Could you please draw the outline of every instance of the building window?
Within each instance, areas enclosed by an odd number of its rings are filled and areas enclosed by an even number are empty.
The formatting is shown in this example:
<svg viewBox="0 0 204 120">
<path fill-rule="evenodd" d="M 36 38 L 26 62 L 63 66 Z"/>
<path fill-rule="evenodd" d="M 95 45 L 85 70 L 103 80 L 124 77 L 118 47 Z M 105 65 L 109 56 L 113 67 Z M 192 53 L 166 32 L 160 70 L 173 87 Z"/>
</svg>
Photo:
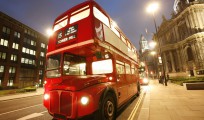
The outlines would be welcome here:
<svg viewBox="0 0 204 120">
<path fill-rule="evenodd" d="M 44 48 L 45 48 L 45 44 L 43 43 L 41 43 L 41 47 Z"/>
<path fill-rule="evenodd" d="M 25 28 L 24 33 L 27 33 L 27 29 L 26 30 Z"/>
<path fill-rule="evenodd" d="M 13 43 L 12 47 L 13 49 L 17 49 L 18 51 L 19 45 L 20 44 L 14 43 Z"/>
<path fill-rule="evenodd" d="M 28 38 L 24 38 L 24 43 L 26 43 L 33 46 L 36 46 L 36 42 L 35 41 Z"/>
<path fill-rule="evenodd" d="M 6 57 L 6 53 L 2 52 L 0 52 L 0 59 L 4 59 L 5 61 Z"/>
<path fill-rule="evenodd" d="M 23 58 L 21 58 L 21 63 L 33 65 L 35 65 L 35 60 L 31 59 Z"/>
<path fill-rule="evenodd" d="M 35 60 L 33 60 L 33 65 L 35 65 Z"/>
<path fill-rule="evenodd" d="M 21 63 L 25 63 L 25 58 L 21 58 Z"/>
<path fill-rule="evenodd" d="M 31 40 L 29 39 L 27 39 L 26 43 L 30 45 L 31 44 Z"/>
<path fill-rule="evenodd" d="M 42 75 L 42 70 L 39 70 L 39 75 Z"/>
<path fill-rule="evenodd" d="M 9 34 L 10 34 L 10 28 L 8 28 L 4 26 L 2 30 L 4 33 Z"/>
<path fill-rule="evenodd" d="M 7 86 L 13 86 L 13 84 L 14 78 L 12 77 L 10 77 L 8 81 Z"/>
<path fill-rule="evenodd" d="M 31 44 L 32 46 L 36 46 L 36 42 L 32 40 L 31 39 Z"/>
<path fill-rule="evenodd" d="M 0 45 L 8 47 L 8 40 L 2 39 L 1 40 Z"/>
<path fill-rule="evenodd" d="M 43 65 L 43 61 L 40 61 L 40 65 Z"/>
<path fill-rule="evenodd" d="M 0 66 L 0 73 L 4 73 L 4 66 Z"/>
<path fill-rule="evenodd" d="M 17 61 L 17 55 L 11 54 L 11 61 Z"/>
<path fill-rule="evenodd" d="M 187 49 L 188 61 L 192 61 L 193 59 L 193 53 L 191 48 L 189 46 Z"/>
<path fill-rule="evenodd" d="M 14 37 L 20 38 L 20 33 L 15 31 L 14 33 Z"/>
<path fill-rule="evenodd" d="M 16 68 L 14 67 L 10 67 L 9 69 L 9 73 L 15 73 L 16 72 Z"/>
<path fill-rule="evenodd" d="M 29 64 L 31 64 L 32 66 L 33 62 L 33 61 L 29 59 Z"/>
<path fill-rule="evenodd" d="M 44 51 L 43 53 L 42 51 L 40 54 L 41 57 L 44 57 L 45 55 Z"/>
<path fill-rule="evenodd" d="M 27 54 L 31 53 L 28 51 L 30 51 L 27 47 L 26 52 Z"/>
<path fill-rule="evenodd" d="M 25 58 L 25 62 L 23 63 L 28 64 L 29 59 Z"/>
<path fill-rule="evenodd" d="M 26 48 L 24 46 L 22 49 L 23 54 L 24 53 L 26 52 Z"/>
<path fill-rule="evenodd" d="M 23 47 L 22 50 L 23 53 L 26 53 L 31 55 L 35 55 L 36 53 L 36 51 L 28 48 Z"/>
</svg>

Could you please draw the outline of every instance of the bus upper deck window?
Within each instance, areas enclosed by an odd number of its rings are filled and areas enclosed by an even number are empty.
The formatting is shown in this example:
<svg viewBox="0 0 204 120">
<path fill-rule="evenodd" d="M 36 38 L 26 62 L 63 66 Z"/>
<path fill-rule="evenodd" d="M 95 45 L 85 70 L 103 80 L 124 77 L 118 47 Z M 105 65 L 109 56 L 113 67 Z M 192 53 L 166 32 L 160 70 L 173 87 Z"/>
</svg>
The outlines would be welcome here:
<svg viewBox="0 0 204 120">
<path fill-rule="evenodd" d="M 99 10 L 95 7 L 93 9 L 94 16 L 102 22 L 109 27 L 110 27 L 109 21 L 108 17 L 107 17 Z"/>
<path fill-rule="evenodd" d="M 70 24 L 71 24 L 85 18 L 89 16 L 90 12 L 90 9 L 86 9 L 88 10 L 85 10 L 79 13 L 72 16 L 71 16 L 70 20 Z"/>
<path fill-rule="evenodd" d="M 65 16 L 65 17 L 55 22 L 54 29 L 54 31 L 56 31 L 66 26 L 68 21 L 68 16 Z M 64 19 L 64 20 L 63 21 L 63 19 Z"/>
</svg>

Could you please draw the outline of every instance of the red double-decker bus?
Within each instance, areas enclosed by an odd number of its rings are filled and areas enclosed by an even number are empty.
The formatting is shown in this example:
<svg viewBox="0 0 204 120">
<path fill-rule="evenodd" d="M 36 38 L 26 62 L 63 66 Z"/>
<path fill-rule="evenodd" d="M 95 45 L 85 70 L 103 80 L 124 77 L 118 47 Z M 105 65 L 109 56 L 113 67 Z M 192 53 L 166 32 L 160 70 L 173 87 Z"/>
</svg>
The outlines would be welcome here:
<svg viewBox="0 0 204 120">
<path fill-rule="evenodd" d="M 138 67 L 138 57 L 136 49 L 133 45 L 105 11 L 94 1 L 86 1 L 72 8 L 56 18 L 53 26 L 54 34 L 50 37 L 48 45 L 48 51 L 46 55 L 46 80 L 44 98 L 44 105 L 52 116 L 56 119 L 77 119 L 89 115 L 93 116 L 93 119 L 102 120 L 112 120 L 116 119 L 116 113 L 118 109 L 132 98 L 140 93 L 140 89 Z"/>
</svg>

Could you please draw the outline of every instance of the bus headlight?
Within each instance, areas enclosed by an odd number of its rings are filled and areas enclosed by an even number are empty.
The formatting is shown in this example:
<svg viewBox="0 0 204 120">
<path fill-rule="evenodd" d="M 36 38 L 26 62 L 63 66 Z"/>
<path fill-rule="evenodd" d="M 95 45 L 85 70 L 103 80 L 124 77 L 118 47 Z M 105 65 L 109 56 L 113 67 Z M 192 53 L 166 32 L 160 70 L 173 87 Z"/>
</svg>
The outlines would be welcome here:
<svg viewBox="0 0 204 120">
<path fill-rule="evenodd" d="M 50 95 L 46 93 L 45 95 L 44 93 L 44 100 L 48 100 L 50 97 Z"/>
<path fill-rule="evenodd" d="M 144 83 L 148 83 L 148 79 L 146 78 L 144 78 L 143 81 Z"/>
<path fill-rule="evenodd" d="M 83 105 L 87 105 L 88 101 L 89 103 L 89 98 L 85 96 L 84 95 L 81 99 L 82 106 Z"/>
</svg>

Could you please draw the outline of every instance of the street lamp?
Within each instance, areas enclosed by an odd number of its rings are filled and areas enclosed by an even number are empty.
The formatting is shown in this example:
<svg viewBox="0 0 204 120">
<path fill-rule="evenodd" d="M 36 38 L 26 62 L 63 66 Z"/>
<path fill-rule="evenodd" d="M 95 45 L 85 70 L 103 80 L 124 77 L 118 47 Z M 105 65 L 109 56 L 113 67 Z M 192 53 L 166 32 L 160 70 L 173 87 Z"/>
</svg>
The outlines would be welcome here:
<svg viewBox="0 0 204 120">
<path fill-rule="evenodd" d="M 46 32 L 49 37 L 52 36 L 53 32 L 53 30 L 51 29 L 47 29 Z"/>
<path fill-rule="evenodd" d="M 150 41 L 149 44 L 150 48 L 154 49 L 156 47 L 157 43 L 154 41 Z"/>
<path fill-rule="evenodd" d="M 159 3 L 157 2 L 153 2 L 149 4 L 146 10 L 147 10 L 147 12 L 152 14 L 154 22 L 156 32 L 155 35 L 156 40 L 157 38 L 157 34 L 158 32 L 156 23 L 155 18 L 155 13 L 159 8 Z M 167 81 L 166 83 L 167 79 L 166 81 L 165 69 L 163 63 L 164 65 L 163 60 L 161 56 L 161 61 L 162 63 L 161 62 L 164 77 L 165 83 L 166 87 L 167 85 Z M 159 39 L 158 42 L 159 54 L 161 55 L 161 45 Z"/>
<path fill-rule="evenodd" d="M 159 8 L 159 3 L 157 2 L 153 2 L 149 4 L 146 10 L 147 12 L 152 14 L 153 15 L 154 23 L 156 31 L 157 34 L 157 28 L 155 18 L 155 13 Z"/>
</svg>

